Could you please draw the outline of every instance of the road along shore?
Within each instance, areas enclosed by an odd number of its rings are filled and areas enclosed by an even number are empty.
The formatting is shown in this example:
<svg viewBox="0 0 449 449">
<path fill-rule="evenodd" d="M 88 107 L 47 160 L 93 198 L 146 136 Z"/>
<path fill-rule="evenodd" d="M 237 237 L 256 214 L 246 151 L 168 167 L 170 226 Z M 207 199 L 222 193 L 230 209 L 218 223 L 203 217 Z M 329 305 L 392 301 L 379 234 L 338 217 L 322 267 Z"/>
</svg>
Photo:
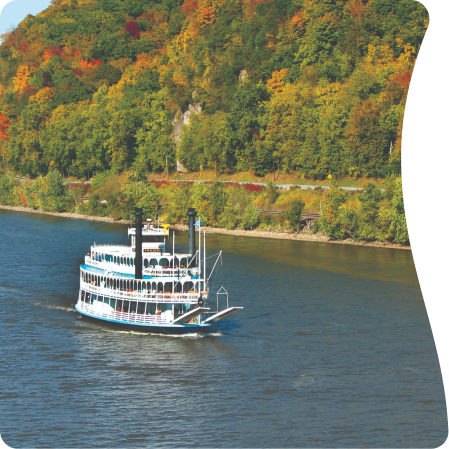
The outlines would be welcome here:
<svg viewBox="0 0 449 449">
<path fill-rule="evenodd" d="M 259 229 L 249 230 L 237 229 L 231 230 L 207 226 L 202 228 L 206 233 L 219 234 L 224 234 L 238 236 L 267 238 L 315 242 L 337 244 L 346 244 L 360 246 L 365 246 L 381 248 L 400 249 L 410 250 L 411 246 L 398 244 L 387 242 L 366 242 L 353 239 L 341 240 L 333 240 L 323 234 L 319 233 L 313 234 L 309 229 L 304 229 L 298 233 L 274 230 L 267 230 Z M 18 206 L 8 206 L 0 205 L 0 209 L 9 210 L 19 212 L 42 214 L 60 217 L 112 223 L 120 223 L 127 224 L 129 220 L 115 220 L 109 217 L 103 217 L 64 212 L 50 212 L 39 210 L 34 210 L 26 207 Z M 177 224 L 170 227 L 176 230 L 188 231 L 188 225 Z"/>
</svg>

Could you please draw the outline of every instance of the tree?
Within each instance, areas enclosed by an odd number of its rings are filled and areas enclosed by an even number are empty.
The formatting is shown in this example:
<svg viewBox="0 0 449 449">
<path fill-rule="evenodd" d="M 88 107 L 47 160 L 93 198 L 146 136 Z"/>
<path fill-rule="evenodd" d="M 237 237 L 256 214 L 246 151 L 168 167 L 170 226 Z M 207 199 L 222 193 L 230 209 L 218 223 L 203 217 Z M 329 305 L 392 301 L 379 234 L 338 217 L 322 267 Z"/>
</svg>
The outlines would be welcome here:
<svg viewBox="0 0 449 449">
<path fill-rule="evenodd" d="M 396 243 L 405 244 L 409 243 L 409 237 L 406 222 L 401 178 L 399 177 L 394 181 L 389 202 L 384 203 L 379 209 L 380 237 Z"/>
<path fill-rule="evenodd" d="M 288 69 L 286 68 L 285 68 L 278 71 L 274 71 L 272 74 L 272 78 L 268 80 L 267 85 L 267 90 L 271 91 L 272 92 L 279 92 L 283 90 L 284 84 L 284 78 L 286 74 Z"/>
<path fill-rule="evenodd" d="M 336 186 L 332 186 L 330 190 L 326 191 L 323 197 L 323 202 L 322 215 L 320 221 L 320 229 L 324 231 L 328 236 L 334 239 L 344 239 L 347 235 L 341 214 L 343 205 L 345 204 L 348 199 L 348 195 L 346 193 Z"/>
<path fill-rule="evenodd" d="M 9 138 L 8 133 L 8 129 L 10 125 L 10 119 L 3 114 L 0 114 L 0 140 L 8 140 Z"/>
<path fill-rule="evenodd" d="M 242 225 L 245 230 L 251 230 L 257 227 L 260 223 L 260 215 L 259 213 L 253 205 L 248 205 L 245 210 L 243 214 L 241 223 Z"/>
<path fill-rule="evenodd" d="M 13 78 L 14 88 L 14 92 L 20 95 L 26 93 L 29 89 L 29 82 L 31 74 L 28 66 L 24 65 L 19 65 L 16 76 Z"/>
<path fill-rule="evenodd" d="M 190 193 L 190 189 L 188 184 L 183 184 L 181 183 L 170 187 L 168 212 L 168 223 L 173 224 L 179 223 L 186 224 L 187 222 L 187 217 L 186 212 L 189 206 L 191 200 Z"/>
<path fill-rule="evenodd" d="M 300 200 L 294 200 L 291 204 L 286 214 L 287 221 L 288 221 L 292 230 L 299 232 L 302 227 L 302 212 L 305 206 L 304 201 Z"/>
<path fill-rule="evenodd" d="M 231 230 L 236 228 L 239 224 L 241 220 L 241 212 L 240 208 L 236 202 L 232 195 L 228 195 L 228 199 L 223 211 L 220 216 L 219 226 Z"/>
<path fill-rule="evenodd" d="M 376 185 L 374 182 L 369 182 L 365 184 L 363 193 L 360 196 L 361 208 L 359 220 L 359 226 L 357 232 L 357 236 L 362 239 L 369 241 L 378 239 L 380 227 L 379 224 L 379 210 L 384 197 L 381 190 Z"/>
</svg>

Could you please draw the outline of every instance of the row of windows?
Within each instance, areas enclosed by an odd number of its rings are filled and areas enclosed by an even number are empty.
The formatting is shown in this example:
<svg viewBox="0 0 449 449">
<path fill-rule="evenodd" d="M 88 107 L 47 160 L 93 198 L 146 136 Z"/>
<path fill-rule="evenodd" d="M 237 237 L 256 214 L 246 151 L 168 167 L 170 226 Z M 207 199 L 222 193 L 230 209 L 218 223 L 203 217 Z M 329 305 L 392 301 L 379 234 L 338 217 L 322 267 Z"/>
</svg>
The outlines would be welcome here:
<svg viewBox="0 0 449 449">
<path fill-rule="evenodd" d="M 162 313 L 168 310 L 174 310 L 175 314 L 182 314 L 190 310 L 191 306 L 183 304 L 177 304 L 174 306 L 170 304 L 161 304 L 140 302 L 111 298 L 105 296 L 93 294 L 83 291 L 81 293 L 81 301 L 87 304 L 93 305 L 93 301 L 105 302 L 103 303 L 110 305 L 115 310 L 121 312 L 155 315 Z"/>
<path fill-rule="evenodd" d="M 188 263 L 187 258 L 182 258 L 180 259 L 176 257 L 170 258 L 163 257 L 161 258 L 150 258 L 152 259 L 144 258 L 143 261 L 143 265 L 145 268 L 158 266 L 165 267 L 186 267 Z M 107 254 L 100 254 L 96 253 L 92 255 L 93 259 L 100 262 L 104 261 L 112 263 L 119 265 L 123 265 L 131 267 L 135 266 L 135 257 L 130 257 L 114 256 Z"/>
<path fill-rule="evenodd" d="M 81 279 L 85 282 L 97 286 L 102 286 L 110 289 L 122 291 L 140 292 L 144 291 L 149 292 L 159 292 L 163 293 L 180 292 L 189 292 L 196 289 L 196 283 L 190 281 L 182 282 L 182 280 L 175 282 L 173 291 L 173 282 L 156 282 L 141 280 L 109 278 L 84 271 L 81 271 Z"/>
</svg>

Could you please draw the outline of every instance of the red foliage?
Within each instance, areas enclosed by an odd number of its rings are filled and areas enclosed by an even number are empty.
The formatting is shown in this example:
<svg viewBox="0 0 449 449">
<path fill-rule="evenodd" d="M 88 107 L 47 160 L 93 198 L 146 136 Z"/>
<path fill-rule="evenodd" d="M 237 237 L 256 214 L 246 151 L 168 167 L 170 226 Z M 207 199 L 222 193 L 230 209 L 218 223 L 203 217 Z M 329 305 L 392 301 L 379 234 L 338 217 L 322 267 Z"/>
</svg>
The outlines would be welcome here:
<svg viewBox="0 0 449 449">
<path fill-rule="evenodd" d="M 7 132 L 10 125 L 10 119 L 3 114 L 0 114 L 0 140 L 4 139 L 8 140 L 9 138 L 8 134 Z"/>
<path fill-rule="evenodd" d="M 198 2 L 195 0 L 184 0 L 183 6 L 182 7 L 180 11 L 181 13 L 186 15 L 187 16 L 192 16 L 195 11 L 196 11 L 198 6 Z"/>
<path fill-rule="evenodd" d="M 92 61 L 82 60 L 81 59 L 80 64 L 83 68 L 90 69 L 96 67 L 102 64 L 102 61 L 97 59 L 93 59 Z"/>
<path fill-rule="evenodd" d="M 150 183 L 154 185 L 157 188 L 159 188 L 164 185 L 168 185 L 170 183 L 166 180 L 150 180 Z"/>
<path fill-rule="evenodd" d="M 402 75 L 403 76 L 397 75 L 392 79 L 392 80 L 399 83 L 402 87 L 408 88 L 409 85 L 411 80 L 411 74 L 408 70 L 407 72 Z"/>
<path fill-rule="evenodd" d="M 260 136 L 257 130 L 253 130 L 252 133 L 256 136 L 259 141 L 261 140 L 260 137 Z"/>
<path fill-rule="evenodd" d="M 74 68 L 71 70 L 75 75 L 80 77 L 84 75 L 84 70 L 81 68 Z"/>
<path fill-rule="evenodd" d="M 350 7 L 350 13 L 352 17 L 360 16 L 364 8 L 364 4 L 360 3 L 359 3 L 354 6 L 355 7 Z"/>
<path fill-rule="evenodd" d="M 133 37 L 137 39 L 138 38 L 140 37 L 140 32 L 138 23 L 135 21 L 130 21 L 123 26 L 128 33 Z"/>
<path fill-rule="evenodd" d="M 245 189 L 250 191 L 259 192 L 263 190 L 264 186 L 262 185 L 257 185 L 248 183 L 244 185 Z"/>
<path fill-rule="evenodd" d="M 25 39 L 19 44 L 18 48 L 19 52 L 23 53 L 27 53 L 29 50 L 29 46 L 30 46 L 27 40 Z"/>
<path fill-rule="evenodd" d="M 44 54 L 45 62 L 47 62 L 49 61 L 51 57 L 60 56 L 62 56 L 61 55 L 63 51 L 62 47 L 58 47 L 52 46 L 49 48 L 44 50 Z"/>
</svg>

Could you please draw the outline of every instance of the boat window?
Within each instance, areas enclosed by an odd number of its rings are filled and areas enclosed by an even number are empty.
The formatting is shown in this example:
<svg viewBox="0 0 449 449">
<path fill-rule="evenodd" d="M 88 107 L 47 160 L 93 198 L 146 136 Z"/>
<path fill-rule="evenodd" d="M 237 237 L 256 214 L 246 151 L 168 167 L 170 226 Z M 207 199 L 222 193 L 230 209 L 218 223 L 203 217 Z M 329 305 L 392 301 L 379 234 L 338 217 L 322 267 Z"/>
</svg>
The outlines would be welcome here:
<svg viewBox="0 0 449 449">
<path fill-rule="evenodd" d="M 116 307 L 116 300 L 114 298 L 110 298 L 110 302 L 109 303 L 111 307 L 115 309 Z"/>
<path fill-rule="evenodd" d="M 156 304 L 154 303 L 149 303 L 147 307 L 147 314 L 155 315 L 156 313 Z"/>
<path fill-rule="evenodd" d="M 172 283 L 165 283 L 164 288 L 165 288 L 164 291 L 167 292 L 171 292 L 172 290 Z"/>
<path fill-rule="evenodd" d="M 144 259 L 144 267 L 147 268 L 148 268 L 149 264 L 148 263 L 148 259 Z"/>
<path fill-rule="evenodd" d="M 163 292 L 163 283 L 161 282 L 158 283 L 157 291 L 159 292 Z"/>
<path fill-rule="evenodd" d="M 129 259 L 131 260 L 131 266 L 134 266 L 134 258 Z"/>
<path fill-rule="evenodd" d="M 169 263 L 167 258 L 161 258 L 159 264 L 160 266 L 164 267 L 168 267 L 168 265 Z"/>
<path fill-rule="evenodd" d="M 145 315 L 145 309 L 146 303 L 140 302 L 139 304 L 138 302 L 138 306 L 137 309 L 138 313 L 143 315 L 144 313 Z"/>
<path fill-rule="evenodd" d="M 154 266 L 158 265 L 158 263 L 157 259 L 152 258 L 150 261 L 150 265 L 154 267 Z"/>
<path fill-rule="evenodd" d="M 129 312 L 129 301 L 123 301 L 123 311 L 125 312 Z"/>
<path fill-rule="evenodd" d="M 130 301 L 130 313 L 135 313 L 136 311 L 136 306 L 137 306 L 136 302 L 132 301 L 131 303 Z"/>
</svg>

